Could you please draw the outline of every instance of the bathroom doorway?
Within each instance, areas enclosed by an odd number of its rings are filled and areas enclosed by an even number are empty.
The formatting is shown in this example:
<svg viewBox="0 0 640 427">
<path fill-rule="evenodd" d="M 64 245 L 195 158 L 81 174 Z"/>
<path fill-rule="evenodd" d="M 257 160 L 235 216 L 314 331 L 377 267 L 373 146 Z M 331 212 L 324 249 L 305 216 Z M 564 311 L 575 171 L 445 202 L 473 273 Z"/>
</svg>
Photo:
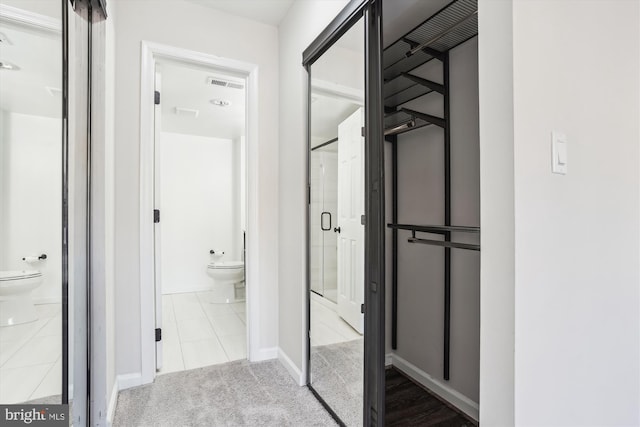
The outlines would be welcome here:
<svg viewBox="0 0 640 427">
<path fill-rule="evenodd" d="M 158 374 L 187 370 L 247 358 L 245 258 L 246 212 L 246 91 L 244 78 L 223 70 L 160 57 L 155 64 L 154 129 L 154 206 L 156 317 L 159 339 L 156 352 L 156 367 Z"/>
</svg>

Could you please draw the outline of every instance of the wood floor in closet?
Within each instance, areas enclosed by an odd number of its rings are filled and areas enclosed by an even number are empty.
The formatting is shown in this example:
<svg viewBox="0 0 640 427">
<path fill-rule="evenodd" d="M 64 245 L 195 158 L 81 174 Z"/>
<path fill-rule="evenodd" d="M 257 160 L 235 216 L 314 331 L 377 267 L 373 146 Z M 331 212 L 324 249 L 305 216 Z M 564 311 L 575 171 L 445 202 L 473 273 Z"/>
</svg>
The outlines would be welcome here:
<svg viewBox="0 0 640 427">
<path fill-rule="evenodd" d="M 476 422 L 454 409 L 408 378 L 395 368 L 388 368 L 386 372 L 386 385 L 385 426 L 424 426 L 457 427 L 468 427 L 477 426 Z"/>
</svg>

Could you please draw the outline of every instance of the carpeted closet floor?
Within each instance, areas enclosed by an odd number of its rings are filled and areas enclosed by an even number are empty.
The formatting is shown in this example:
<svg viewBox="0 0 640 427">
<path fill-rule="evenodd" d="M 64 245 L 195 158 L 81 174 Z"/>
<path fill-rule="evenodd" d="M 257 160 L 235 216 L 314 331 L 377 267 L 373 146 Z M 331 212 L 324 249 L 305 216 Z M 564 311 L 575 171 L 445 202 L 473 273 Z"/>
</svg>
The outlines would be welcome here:
<svg viewBox="0 0 640 427">
<path fill-rule="evenodd" d="M 158 376 L 154 383 L 120 392 L 114 422 L 115 427 L 163 426 L 336 426 L 335 422 L 306 387 L 298 386 L 278 360 L 255 363 L 240 361 Z"/>
</svg>

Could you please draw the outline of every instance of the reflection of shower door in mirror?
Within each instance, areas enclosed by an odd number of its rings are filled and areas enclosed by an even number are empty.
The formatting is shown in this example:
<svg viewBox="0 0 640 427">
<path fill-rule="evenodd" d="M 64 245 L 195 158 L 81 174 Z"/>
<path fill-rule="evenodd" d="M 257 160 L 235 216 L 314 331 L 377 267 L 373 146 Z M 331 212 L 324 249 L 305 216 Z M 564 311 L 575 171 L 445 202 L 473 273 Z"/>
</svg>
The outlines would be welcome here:
<svg viewBox="0 0 640 427">
<path fill-rule="evenodd" d="M 312 182 L 311 191 L 311 258 L 310 262 L 311 274 L 311 290 L 332 302 L 337 303 L 337 239 L 333 230 L 336 219 L 338 202 L 337 195 L 338 180 L 337 175 L 337 144 L 333 143 L 311 151 L 311 178 Z"/>
<path fill-rule="evenodd" d="M 364 227 L 361 221 L 364 210 L 364 139 L 362 135 L 362 130 L 364 123 L 364 113 L 362 107 L 340 124 L 338 128 L 338 219 L 335 231 L 338 235 L 338 314 L 355 329 L 362 334 L 364 330 L 364 317 L 360 306 L 364 303 Z"/>
</svg>

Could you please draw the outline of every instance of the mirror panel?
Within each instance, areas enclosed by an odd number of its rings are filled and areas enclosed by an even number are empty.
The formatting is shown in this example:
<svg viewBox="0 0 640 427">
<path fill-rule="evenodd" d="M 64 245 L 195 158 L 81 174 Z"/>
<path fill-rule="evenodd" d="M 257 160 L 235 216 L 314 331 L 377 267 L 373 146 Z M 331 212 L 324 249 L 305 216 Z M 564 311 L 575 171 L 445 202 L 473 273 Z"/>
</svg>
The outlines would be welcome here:
<svg viewBox="0 0 640 427">
<path fill-rule="evenodd" d="M 361 219 L 364 214 L 364 101 L 365 73 L 364 50 L 365 40 L 363 19 L 360 19 L 310 67 L 311 90 L 310 97 L 310 142 L 309 165 L 311 200 L 309 211 L 310 325 L 310 386 L 346 425 L 353 426 L 362 425 L 363 396 L 364 322 L 361 306 L 364 302 L 364 226 Z"/>
<path fill-rule="evenodd" d="M 34 1 L 3 1 L 5 7 L 0 12 L 0 125 L 0 404 L 31 403 L 62 404 L 63 372 L 62 284 L 63 280 L 62 203 L 63 198 L 62 79 L 62 2 L 38 0 Z"/>
</svg>

